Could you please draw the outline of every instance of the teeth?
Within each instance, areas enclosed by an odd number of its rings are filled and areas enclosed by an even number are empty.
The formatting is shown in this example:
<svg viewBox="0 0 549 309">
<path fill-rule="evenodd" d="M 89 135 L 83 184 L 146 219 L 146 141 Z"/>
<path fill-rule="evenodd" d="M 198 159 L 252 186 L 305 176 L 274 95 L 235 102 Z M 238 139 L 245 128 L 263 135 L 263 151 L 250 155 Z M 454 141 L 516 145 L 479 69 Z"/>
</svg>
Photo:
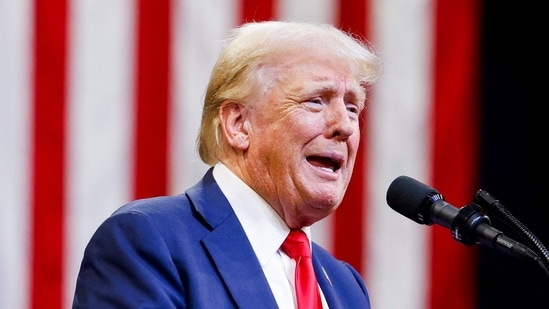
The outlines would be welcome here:
<svg viewBox="0 0 549 309">
<path fill-rule="evenodd" d="M 326 171 L 333 172 L 335 171 L 333 168 L 322 167 L 320 168 Z"/>
</svg>

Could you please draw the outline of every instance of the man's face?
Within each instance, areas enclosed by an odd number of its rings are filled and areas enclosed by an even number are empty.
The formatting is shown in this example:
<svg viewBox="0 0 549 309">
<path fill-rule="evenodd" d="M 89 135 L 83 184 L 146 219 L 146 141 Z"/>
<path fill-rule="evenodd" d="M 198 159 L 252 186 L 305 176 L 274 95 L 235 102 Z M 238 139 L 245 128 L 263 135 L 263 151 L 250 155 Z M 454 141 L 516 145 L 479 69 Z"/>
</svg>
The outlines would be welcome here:
<svg viewBox="0 0 549 309">
<path fill-rule="evenodd" d="M 249 119 L 251 125 L 250 142 L 246 155 L 247 169 L 252 187 L 277 211 L 290 227 L 298 227 L 311 224 L 325 217 L 335 210 L 342 200 L 351 177 L 360 139 L 359 118 L 365 99 L 365 94 L 345 62 L 321 51 L 306 51 L 297 56 L 288 57 L 279 72 L 282 72 L 274 86 L 258 99 Z"/>
</svg>

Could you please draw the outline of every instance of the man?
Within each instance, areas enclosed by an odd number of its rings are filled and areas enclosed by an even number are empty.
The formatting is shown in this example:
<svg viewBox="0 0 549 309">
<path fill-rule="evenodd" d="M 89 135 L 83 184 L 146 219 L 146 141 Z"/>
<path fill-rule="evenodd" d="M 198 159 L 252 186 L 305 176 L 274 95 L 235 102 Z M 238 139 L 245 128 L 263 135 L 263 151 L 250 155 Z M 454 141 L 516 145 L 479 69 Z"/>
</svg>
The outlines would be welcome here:
<svg viewBox="0 0 549 309">
<path fill-rule="evenodd" d="M 341 202 L 350 180 L 360 140 L 359 118 L 366 100 L 366 90 L 376 80 L 380 60 L 366 45 L 330 25 L 275 21 L 246 24 L 234 29 L 212 72 L 205 98 L 198 147 L 201 159 L 211 167 L 201 181 L 181 195 L 138 200 L 121 207 L 99 227 L 86 248 L 77 282 L 73 308 L 302 308 L 301 289 L 310 289 L 323 308 L 370 308 L 369 296 L 362 278 L 349 264 L 337 260 L 317 244 L 312 243 L 313 283 L 301 283 L 301 259 L 293 260 L 284 246 L 287 235 L 305 235 L 306 251 L 310 246 L 310 226 L 335 211 Z"/>
</svg>

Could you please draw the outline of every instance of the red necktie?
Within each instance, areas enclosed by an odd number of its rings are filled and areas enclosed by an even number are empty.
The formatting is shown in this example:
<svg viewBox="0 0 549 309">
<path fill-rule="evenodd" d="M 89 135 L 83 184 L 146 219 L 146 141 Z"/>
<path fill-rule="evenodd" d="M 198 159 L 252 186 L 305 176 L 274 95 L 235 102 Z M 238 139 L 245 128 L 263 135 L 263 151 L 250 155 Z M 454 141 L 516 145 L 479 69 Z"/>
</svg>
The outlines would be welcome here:
<svg viewBox="0 0 549 309">
<path fill-rule="evenodd" d="M 316 278 L 313 268 L 309 241 L 306 234 L 300 230 L 292 230 L 282 245 L 282 250 L 289 256 L 296 261 L 295 280 L 295 284 L 297 299 L 298 309 L 321 309 L 322 305 Z"/>
</svg>

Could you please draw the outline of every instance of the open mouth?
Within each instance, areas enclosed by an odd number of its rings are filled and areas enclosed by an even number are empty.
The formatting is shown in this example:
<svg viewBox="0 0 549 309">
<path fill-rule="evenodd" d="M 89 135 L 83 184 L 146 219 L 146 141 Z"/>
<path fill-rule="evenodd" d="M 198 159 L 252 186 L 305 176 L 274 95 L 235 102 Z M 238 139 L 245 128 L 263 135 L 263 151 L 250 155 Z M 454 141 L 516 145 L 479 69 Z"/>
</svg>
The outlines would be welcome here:
<svg viewBox="0 0 549 309">
<path fill-rule="evenodd" d="M 335 172 L 341 168 L 342 161 L 340 160 L 327 157 L 315 156 L 309 156 L 305 159 L 312 165 L 327 170 L 334 172 Z"/>
</svg>

